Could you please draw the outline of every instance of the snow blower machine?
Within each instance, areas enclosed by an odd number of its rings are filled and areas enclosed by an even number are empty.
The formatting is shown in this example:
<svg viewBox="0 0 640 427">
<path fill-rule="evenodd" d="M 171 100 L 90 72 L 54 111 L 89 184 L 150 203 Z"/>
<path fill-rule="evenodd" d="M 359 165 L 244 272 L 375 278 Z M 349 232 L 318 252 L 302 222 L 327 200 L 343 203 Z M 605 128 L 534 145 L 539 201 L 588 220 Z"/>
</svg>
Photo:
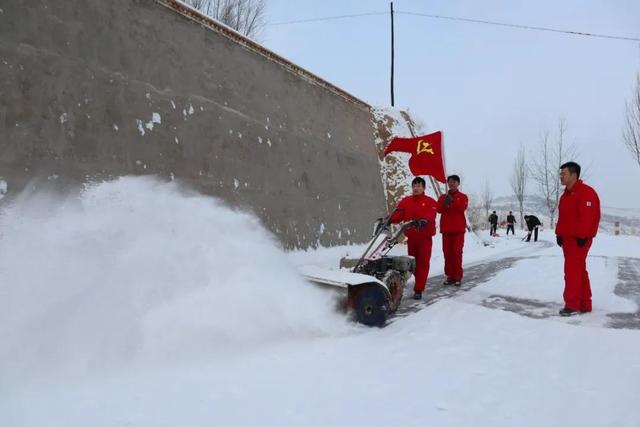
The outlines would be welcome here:
<svg viewBox="0 0 640 427">
<path fill-rule="evenodd" d="M 353 315 L 358 322 L 370 326 L 384 326 L 388 317 L 396 312 L 402 299 L 405 285 L 415 270 L 415 259 L 411 256 L 393 256 L 389 253 L 405 230 L 411 227 L 421 227 L 427 224 L 423 220 L 406 222 L 393 233 L 389 217 L 379 219 L 375 222 L 372 238 L 362 255 L 358 258 L 341 258 L 340 263 L 340 270 L 328 270 L 311 266 L 303 267 L 301 272 L 305 278 L 311 282 L 341 289 L 346 295 L 342 301 L 344 308 Z"/>
</svg>

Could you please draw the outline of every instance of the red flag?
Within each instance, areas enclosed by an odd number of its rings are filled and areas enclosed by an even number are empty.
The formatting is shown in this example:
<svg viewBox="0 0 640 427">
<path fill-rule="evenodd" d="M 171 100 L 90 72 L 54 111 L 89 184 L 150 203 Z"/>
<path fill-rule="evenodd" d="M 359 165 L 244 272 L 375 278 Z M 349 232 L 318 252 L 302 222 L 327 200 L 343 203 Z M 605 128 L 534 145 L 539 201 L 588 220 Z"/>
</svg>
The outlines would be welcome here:
<svg viewBox="0 0 640 427">
<path fill-rule="evenodd" d="M 413 138 L 393 138 L 390 144 L 385 148 L 384 155 L 394 151 L 412 153 L 409 162 L 409 168 L 414 176 L 427 175 L 433 176 L 436 180 L 446 184 L 446 177 L 444 163 L 444 156 L 442 142 L 442 132 L 440 131 L 434 133 Z"/>
</svg>

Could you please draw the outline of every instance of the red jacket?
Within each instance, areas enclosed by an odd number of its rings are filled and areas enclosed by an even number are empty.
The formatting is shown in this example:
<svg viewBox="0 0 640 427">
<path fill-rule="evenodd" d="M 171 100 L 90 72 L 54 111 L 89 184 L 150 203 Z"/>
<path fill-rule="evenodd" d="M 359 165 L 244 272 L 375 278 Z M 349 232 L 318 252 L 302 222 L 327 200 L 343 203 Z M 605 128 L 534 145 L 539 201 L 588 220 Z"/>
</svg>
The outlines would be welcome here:
<svg viewBox="0 0 640 427">
<path fill-rule="evenodd" d="M 558 220 L 555 231 L 558 236 L 566 237 L 587 238 L 592 238 L 596 236 L 598 230 L 600 219 L 600 203 L 599 198 L 595 190 L 591 187 L 578 180 L 570 190 L 566 188 L 560 199 Z"/>
<path fill-rule="evenodd" d="M 466 225 L 465 211 L 468 206 L 468 197 L 460 191 L 450 192 L 441 196 L 440 197 L 437 203 L 437 211 L 441 214 L 440 223 L 440 233 L 465 233 L 467 224 Z M 447 206 L 445 206 L 445 200 L 447 195 L 451 195 L 453 201 Z"/>
<path fill-rule="evenodd" d="M 428 225 L 419 230 L 413 227 L 405 230 L 406 237 L 410 239 L 416 239 L 428 237 L 432 237 L 436 233 L 435 222 L 437 210 L 437 205 L 434 199 L 424 194 L 417 196 L 412 195 L 402 199 L 394 212 L 391 216 L 391 223 L 397 223 L 405 221 L 424 219 L 428 220 Z"/>
</svg>

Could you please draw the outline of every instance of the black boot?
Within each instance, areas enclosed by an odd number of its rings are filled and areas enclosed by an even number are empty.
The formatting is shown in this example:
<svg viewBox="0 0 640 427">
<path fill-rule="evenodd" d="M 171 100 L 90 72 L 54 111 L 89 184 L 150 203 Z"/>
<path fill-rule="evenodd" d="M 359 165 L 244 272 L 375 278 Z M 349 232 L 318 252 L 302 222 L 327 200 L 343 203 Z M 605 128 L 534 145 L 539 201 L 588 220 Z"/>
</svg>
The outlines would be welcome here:
<svg viewBox="0 0 640 427">
<path fill-rule="evenodd" d="M 454 286 L 459 287 L 461 286 L 461 281 L 454 281 L 453 284 Z"/>
<path fill-rule="evenodd" d="M 422 292 L 418 291 L 415 291 L 413 298 L 415 300 L 421 300 L 422 298 Z"/>
<path fill-rule="evenodd" d="M 568 317 L 576 315 L 580 313 L 579 311 L 565 307 L 559 311 L 559 315 L 563 317 Z"/>
</svg>

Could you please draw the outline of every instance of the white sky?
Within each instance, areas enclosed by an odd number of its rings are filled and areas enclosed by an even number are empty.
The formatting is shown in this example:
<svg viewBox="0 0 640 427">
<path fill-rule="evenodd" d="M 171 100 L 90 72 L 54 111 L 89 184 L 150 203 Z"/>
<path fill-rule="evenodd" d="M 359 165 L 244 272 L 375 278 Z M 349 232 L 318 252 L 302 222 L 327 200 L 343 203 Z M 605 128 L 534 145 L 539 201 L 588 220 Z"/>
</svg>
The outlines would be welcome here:
<svg viewBox="0 0 640 427">
<path fill-rule="evenodd" d="M 543 130 L 554 130 L 561 115 L 566 119 L 568 140 L 580 147 L 580 164 L 590 164 L 588 182 L 598 190 L 604 205 L 640 208 L 640 170 L 624 146 L 621 138 L 625 101 L 630 98 L 636 73 L 640 70 L 640 43 L 592 38 L 400 15 L 396 15 L 396 106 L 408 109 L 425 123 L 427 131 L 442 130 L 445 134 L 448 173 L 460 173 L 467 193 L 479 192 L 487 180 L 497 196 L 511 194 L 508 182 L 513 160 L 521 141 L 533 156 Z M 262 36 L 263 44 L 291 60 L 374 105 L 389 105 L 389 15 L 381 15 L 330 21 L 267 27 Z M 395 10 L 446 15 L 596 33 L 640 37 L 640 4 L 637 0 L 493 1 L 431 1 L 395 0 Z M 268 20 L 274 22 L 357 13 L 388 11 L 390 2 L 384 0 L 339 0 L 313 1 L 267 0 Z"/>
</svg>

